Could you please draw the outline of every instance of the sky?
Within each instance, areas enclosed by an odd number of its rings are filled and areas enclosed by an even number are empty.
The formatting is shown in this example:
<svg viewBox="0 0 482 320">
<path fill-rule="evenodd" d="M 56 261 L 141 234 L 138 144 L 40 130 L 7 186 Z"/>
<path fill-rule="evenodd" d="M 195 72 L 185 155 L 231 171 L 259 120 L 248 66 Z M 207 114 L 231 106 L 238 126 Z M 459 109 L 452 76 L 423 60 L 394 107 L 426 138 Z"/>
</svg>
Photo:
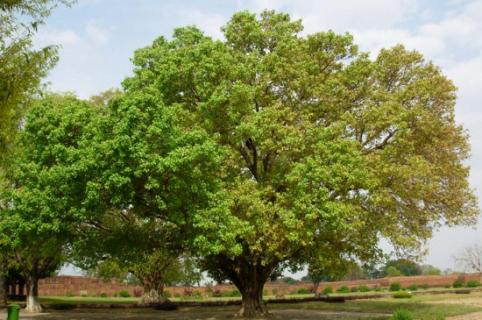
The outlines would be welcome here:
<svg viewBox="0 0 482 320">
<path fill-rule="evenodd" d="M 196 25 L 213 38 L 222 38 L 221 28 L 235 12 L 242 10 L 257 12 L 267 8 L 285 12 L 303 20 L 305 34 L 331 29 L 340 33 L 350 32 L 362 51 L 370 52 L 373 58 L 381 48 L 401 43 L 409 48 L 418 50 L 440 67 L 459 89 L 455 120 L 466 128 L 470 136 L 472 148 L 470 183 L 478 196 L 482 200 L 482 109 L 477 102 L 482 101 L 482 0 L 321 0 L 317 1 L 299 0 L 192 0 L 177 1 L 164 0 L 79 0 L 70 8 L 63 7 L 57 8 L 44 26 L 40 28 L 34 43 L 39 47 L 54 44 L 60 45 L 60 61 L 48 78 L 51 90 L 74 92 L 82 98 L 87 98 L 106 89 L 119 87 L 122 80 L 129 75 L 132 68 L 130 58 L 135 50 L 148 45 L 159 35 L 170 37 L 174 28 L 187 25 Z M 441 228 L 427 244 L 428 253 L 424 261 L 442 269 L 457 268 L 455 257 L 461 254 L 463 248 L 476 243 L 482 244 L 482 227 L 479 220 L 479 226 L 473 227 Z"/>
</svg>

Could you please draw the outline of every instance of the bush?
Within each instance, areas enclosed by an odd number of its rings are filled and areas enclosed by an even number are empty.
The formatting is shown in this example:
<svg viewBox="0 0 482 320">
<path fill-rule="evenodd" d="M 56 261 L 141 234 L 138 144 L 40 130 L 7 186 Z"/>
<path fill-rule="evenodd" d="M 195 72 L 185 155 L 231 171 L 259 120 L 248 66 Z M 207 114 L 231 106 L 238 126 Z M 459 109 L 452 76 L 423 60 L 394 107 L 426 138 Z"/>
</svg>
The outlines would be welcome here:
<svg viewBox="0 0 482 320">
<path fill-rule="evenodd" d="M 323 295 L 324 294 L 325 295 L 332 294 L 333 292 L 333 288 L 330 286 L 328 286 L 326 287 L 322 290 Z"/>
<path fill-rule="evenodd" d="M 100 292 L 99 297 L 104 298 L 106 298 L 108 295 L 105 293 L 101 293 Z"/>
<path fill-rule="evenodd" d="M 232 289 L 234 290 L 230 290 L 222 292 L 222 296 L 225 297 L 240 297 L 241 295 L 240 291 L 237 289 Z"/>
<path fill-rule="evenodd" d="M 73 293 L 69 291 L 70 292 L 68 292 L 64 295 L 67 297 L 74 297 L 74 294 Z"/>
<path fill-rule="evenodd" d="M 411 291 L 416 291 L 418 290 L 418 286 L 415 284 L 413 284 L 407 287 L 407 289 Z"/>
<path fill-rule="evenodd" d="M 462 288 L 464 285 L 464 281 L 462 279 L 458 279 L 454 281 L 452 286 L 454 287 L 452 288 Z"/>
<path fill-rule="evenodd" d="M 349 293 L 350 291 L 350 289 L 346 286 L 342 286 L 337 289 L 337 293 Z"/>
<path fill-rule="evenodd" d="M 302 288 L 304 287 L 300 288 L 297 290 L 297 294 L 308 294 L 310 293 L 307 288 Z"/>
<path fill-rule="evenodd" d="M 370 288 L 366 285 L 361 285 L 358 287 L 358 291 L 363 292 L 369 292 L 370 290 Z"/>
<path fill-rule="evenodd" d="M 350 292 L 358 292 L 358 287 L 351 287 L 350 290 Z"/>
<path fill-rule="evenodd" d="M 426 290 L 430 287 L 429 286 L 428 284 L 424 284 L 420 286 L 422 289 Z"/>
<path fill-rule="evenodd" d="M 406 310 L 401 309 L 396 311 L 395 312 L 391 318 L 391 320 L 412 320 L 413 318 L 410 312 Z"/>
<path fill-rule="evenodd" d="M 128 291 L 126 290 L 123 290 L 119 291 L 119 297 L 126 298 L 130 297 L 130 295 Z"/>
<path fill-rule="evenodd" d="M 410 298 L 412 297 L 412 294 L 410 292 L 406 291 L 398 291 L 393 294 L 393 298 L 397 299 L 401 299 Z"/>
<path fill-rule="evenodd" d="M 466 284 L 467 287 L 472 288 L 479 287 L 481 285 L 479 281 L 475 280 L 469 280 Z"/>
<path fill-rule="evenodd" d="M 379 292 L 383 290 L 382 288 L 377 286 L 377 287 L 374 288 L 375 293 L 376 292 Z"/>
<path fill-rule="evenodd" d="M 168 290 L 164 290 L 164 297 L 169 298 L 173 297 L 172 296 L 172 293 Z M 135 290 L 134 292 L 134 296 L 136 296 L 137 298 Z"/>
<path fill-rule="evenodd" d="M 389 290 L 392 291 L 399 291 L 401 290 L 401 286 L 400 283 L 396 282 L 392 283 L 391 283 L 389 287 Z"/>
</svg>

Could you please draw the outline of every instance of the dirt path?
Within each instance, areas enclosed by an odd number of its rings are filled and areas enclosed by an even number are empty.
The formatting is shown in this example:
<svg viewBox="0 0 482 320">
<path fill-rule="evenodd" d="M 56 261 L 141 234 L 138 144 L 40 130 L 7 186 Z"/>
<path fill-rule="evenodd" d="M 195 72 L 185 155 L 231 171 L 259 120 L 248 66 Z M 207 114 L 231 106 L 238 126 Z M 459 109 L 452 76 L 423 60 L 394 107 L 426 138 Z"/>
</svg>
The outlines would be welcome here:
<svg viewBox="0 0 482 320">
<path fill-rule="evenodd" d="M 446 319 L 448 320 L 481 320 L 482 318 L 482 312 L 477 312 L 475 313 L 474 313 L 458 316 L 450 317 Z"/>
</svg>

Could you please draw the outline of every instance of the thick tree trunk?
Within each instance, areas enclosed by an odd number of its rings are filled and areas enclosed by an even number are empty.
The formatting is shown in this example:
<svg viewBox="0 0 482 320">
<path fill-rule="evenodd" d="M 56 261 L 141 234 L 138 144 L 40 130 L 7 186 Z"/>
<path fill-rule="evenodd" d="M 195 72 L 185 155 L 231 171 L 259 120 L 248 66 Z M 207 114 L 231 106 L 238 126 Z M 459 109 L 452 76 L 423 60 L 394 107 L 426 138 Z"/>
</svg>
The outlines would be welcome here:
<svg viewBox="0 0 482 320">
<path fill-rule="evenodd" d="M 247 318 L 251 318 L 268 315 L 268 311 L 266 306 L 263 300 L 263 293 L 264 283 L 252 283 L 247 287 L 240 289 L 242 296 L 242 306 L 240 310 L 238 315 Z"/>
<path fill-rule="evenodd" d="M 160 283 L 152 283 L 144 282 L 144 291 L 143 295 L 141 299 L 141 303 L 146 304 L 156 304 L 169 302 L 169 299 L 165 296 L 164 289 L 164 285 L 158 284 Z"/>
<path fill-rule="evenodd" d="M 33 313 L 41 312 L 42 308 L 38 300 L 38 279 L 35 277 L 30 277 L 27 281 L 27 299 L 26 312 Z"/>
</svg>

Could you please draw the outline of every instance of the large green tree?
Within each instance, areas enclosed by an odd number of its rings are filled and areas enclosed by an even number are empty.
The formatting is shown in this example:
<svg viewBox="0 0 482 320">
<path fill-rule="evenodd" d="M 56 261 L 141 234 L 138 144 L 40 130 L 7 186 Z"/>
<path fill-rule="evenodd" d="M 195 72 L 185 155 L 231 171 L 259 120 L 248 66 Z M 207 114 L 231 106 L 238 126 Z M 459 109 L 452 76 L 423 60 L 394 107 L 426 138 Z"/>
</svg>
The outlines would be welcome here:
<svg viewBox="0 0 482 320">
<path fill-rule="evenodd" d="M 92 106 L 73 97 L 52 95 L 35 102 L 26 115 L 23 128 L 17 136 L 15 150 L 9 157 L 9 171 L 7 175 L 8 183 L 6 188 L 0 190 L 0 199 L 7 204 L 0 212 L 0 242 L 4 250 L 14 257 L 21 273 L 27 283 L 27 311 L 34 312 L 42 310 L 36 298 L 38 293 L 37 284 L 39 279 L 45 277 L 60 267 L 63 260 L 64 248 L 74 239 L 75 231 L 82 222 L 85 215 L 78 204 L 83 194 L 87 178 L 95 164 L 90 161 L 91 148 L 88 141 L 92 141 L 98 111 Z"/>
<path fill-rule="evenodd" d="M 321 32 L 302 36 L 302 21 L 292 21 L 288 15 L 265 10 L 259 17 L 247 12 L 236 13 L 223 29 L 225 40 L 213 40 L 194 27 L 176 29 L 171 40 L 160 36 L 152 45 L 137 51 L 134 56 L 134 75 L 123 83 L 127 97 L 157 92 L 165 107 L 174 113 L 184 131 L 203 129 L 226 155 L 218 174 L 223 183 L 223 195 L 210 210 L 198 212 L 194 220 L 194 230 L 200 231 L 193 244 L 205 257 L 205 266 L 216 276 L 231 280 L 242 293 L 242 315 L 250 317 L 267 312 L 262 300 L 263 286 L 267 279 L 281 268 L 305 262 L 314 253 L 328 257 L 337 252 L 346 259 L 367 260 L 379 254 L 378 241 L 383 236 L 399 249 L 416 250 L 431 234 L 433 229 L 443 223 L 450 225 L 474 222 L 478 211 L 476 201 L 467 181 L 469 169 L 464 162 L 470 154 L 466 132 L 454 121 L 455 87 L 439 69 L 416 52 L 406 50 L 402 45 L 382 50 L 372 61 L 367 54 L 359 52 L 350 35 Z"/>
<path fill-rule="evenodd" d="M 13 143 L 22 117 L 30 102 L 38 93 L 42 79 L 57 61 L 56 47 L 52 46 L 34 50 L 32 43 L 32 38 L 38 27 L 50 13 L 53 8 L 60 3 L 69 4 L 74 1 L 68 0 L 1 0 L 0 5 L 0 189 L 5 187 L 6 182 L 4 176 L 7 166 L 6 157 L 13 147 Z M 0 306 L 6 304 L 6 296 L 4 290 L 4 260 L 0 257 Z M 6 205 L 0 201 L 0 210 Z"/>
</svg>

